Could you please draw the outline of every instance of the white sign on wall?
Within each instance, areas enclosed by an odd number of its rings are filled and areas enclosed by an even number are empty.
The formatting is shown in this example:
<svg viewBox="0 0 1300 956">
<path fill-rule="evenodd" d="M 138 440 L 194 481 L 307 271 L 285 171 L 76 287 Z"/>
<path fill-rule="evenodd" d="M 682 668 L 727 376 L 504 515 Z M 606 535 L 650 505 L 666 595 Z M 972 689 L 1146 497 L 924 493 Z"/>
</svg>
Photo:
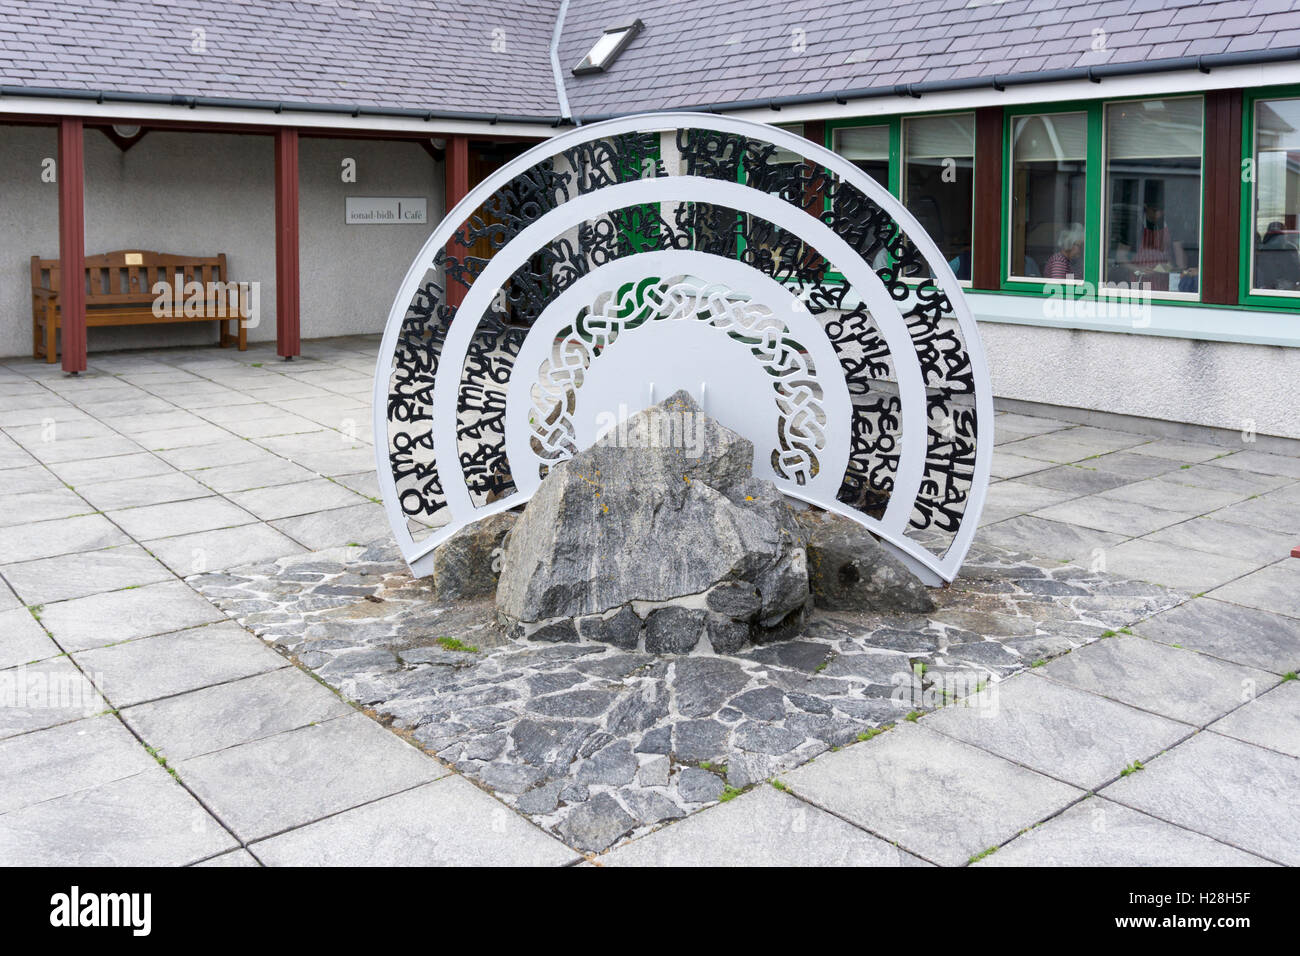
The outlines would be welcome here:
<svg viewBox="0 0 1300 956">
<path fill-rule="evenodd" d="M 383 224 L 391 225 L 406 224 L 427 224 L 427 200 L 422 197 L 378 197 L 348 196 L 345 200 L 345 222 L 350 225 L 360 224 L 364 225 Z"/>
</svg>

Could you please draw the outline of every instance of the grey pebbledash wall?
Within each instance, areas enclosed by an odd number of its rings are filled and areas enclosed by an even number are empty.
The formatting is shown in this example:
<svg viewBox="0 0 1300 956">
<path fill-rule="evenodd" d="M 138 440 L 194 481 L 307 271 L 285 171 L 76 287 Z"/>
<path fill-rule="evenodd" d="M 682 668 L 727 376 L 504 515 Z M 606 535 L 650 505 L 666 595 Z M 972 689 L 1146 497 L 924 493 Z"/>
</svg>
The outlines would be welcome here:
<svg viewBox="0 0 1300 956">
<path fill-rule="evenodd" d="M 275 280 L 272 140 L 269 136 L 152 131 L 124 154 L 96 129 L 86 132 L 86 254 L 134 248 L 194 255 L 226 253 L 232 280 L 260 283 L 260 320 L 248 335 L 252 341 L 275 339 Z M 300 211 L 301 330 L 303 338 L 381 331 L 399 281 L 443 211 L 443 167 L 417 144 L 303 138 L 300 145 Z M 42 161 L 57 154 L 53 127 L 0 126 L 0 357 L 31 355 L 29 256 L 57 256 L 57 184 L 41 182 Z M 216 340 L 214 324 L 89 329 L 89 351 L 209 343 Z M 346 195 L 425 197 L 431 222 L 423 225 L 345 226 L 344 205 Z M 340 174 L 344 158 L 356 160 L 357 182 L 342 183 Z"/>
</svg>

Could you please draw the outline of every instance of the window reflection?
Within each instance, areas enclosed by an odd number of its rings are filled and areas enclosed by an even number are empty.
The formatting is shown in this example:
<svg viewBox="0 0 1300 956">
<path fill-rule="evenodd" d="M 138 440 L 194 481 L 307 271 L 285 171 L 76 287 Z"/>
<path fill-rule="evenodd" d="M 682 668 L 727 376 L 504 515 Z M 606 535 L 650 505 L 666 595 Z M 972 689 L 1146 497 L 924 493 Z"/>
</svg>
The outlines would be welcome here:
<svg viewBox="0 0 1300 956">
<path fill-rule="evenodd" d="M 1016 116 L 1011 126 L 1010 252 L 1009 271 L 1012 276 L 1061 280 L 1083 280 L 1085 272 L 1085 236 L 1087 129 L 1087 114 L 1079 113 Z"/>
<path fill-rule="evenodd" d="M 885 188 L 889 189 L 890 137 L 888 125 L 840 128 L 833 131 L 832 145 L 834 151 L 851 162 Z"/>
<path fill-rule="evenodd" d="M 903 200 L 905 205 L 935 242 L 958 278 L 963 281 L 971 279 L 972 259 L 974 142 L 974 114 L 967 113 L 943 116 L 908 118 L 903 121 L 904 155 Z"/>
<path fill-rule="evenodd" d="M 1106 107 L 1106 237 L 1103 282 L 1148 285 L 1153 292 L 1198 293 L 1199 287 L 1202 127 L 1202 102 L 1200 97 L 1150 100 L 1111 104 Z"/>
<path fill-rule="evenodd" d="M 1300 211 L 1300 99 L 1258 101 L 1255 116 L 1255 181 L 1254 192 L 1252 288 L 1300 295 L 1300 233 L 1296 216 Z"/>
</svg>

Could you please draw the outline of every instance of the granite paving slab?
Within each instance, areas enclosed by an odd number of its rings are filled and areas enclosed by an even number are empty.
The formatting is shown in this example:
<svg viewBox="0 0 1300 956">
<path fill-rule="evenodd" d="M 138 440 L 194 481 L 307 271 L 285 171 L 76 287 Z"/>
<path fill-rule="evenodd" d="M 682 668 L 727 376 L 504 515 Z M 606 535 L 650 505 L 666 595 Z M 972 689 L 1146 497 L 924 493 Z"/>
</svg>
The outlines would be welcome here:
<svg viewBox="0 0 1300 956">
<path fill-rule="evenodd" d="M 38 522 L 89 514 L 93 509 L 86 501 L 69 488 L 60 488 L 53 490 L 10 495 L 0 495 L 0 528 L 8 528 Z"/>
<path fill-rule="evenodd" d="M 1244 450 L 1215 461 L 1216 465 L 1233 469 L 1240 469 L 1267 475 L 1283 476 L 1300 480 L 1300 458 L 1248 450 Z"/>
<path fill-rule="evenodd" d="M 897 847 L 815 807 L 765 784 L 730 801 L 666 826 L 619 847 L 598 859 L 603 866 L 727 867 L 924 866 L 925 862 Z"/>
<path fill-rule="evenodd" d="M 1025 515 L 1012 518 L 984 528 L 981 533 L 981 540 L 991 545 L 1067 561 L 1075 560 L 1087 562 L 1093 559 L 1095 552 L 1105 552 L 1124 541 L 1122 536 L 1107 532 L 1097 531 L 1039 517 Z"/>
<path fill-rule="evenodd" d="M 1194 733 L 1194 727 L 1151 714 L 1087 692 L 1059 686 L 1027 672 L 995 685 L 928 716 L 924 726 L 1085 790 L 1093 790 L 1116 778 L 1135 761 L 1145 761 Z"/>
<path fill-rule="evenodd" d="M 1300 681 L 1291 679 L 1257 697 L 1220 720 L 1210 725 L 1209 729 L 1226 736 L 1300 758 Z"/>
<path fill-rule="evenodd" d="M 1203 727 L 1278 683 L 1279 678 L 1264 671 L 1222 661 L 1187 649 L 1181 649 L 1140 638 L 1121 635 L 1099 641 L 1052 661 L 1039 671 L 1043 677 L 1125 703 L 1179 721 Z"/>
<path fill-rule="evenodd" d="M 1105 549 L 1104 558 L 1106 570 L 1123 576 L 1196 593 L 1205 591 L 1248 574 L 1258 568 L 1258 563 L 1207 552 L 1196 552 L 1193 560 L 1189 560 L 1187 550 L 1146 538 L 1138 538 L 1121 542 Z"/>
<path fill-rule="evenodd" d="M 270 559 L 305 551 L 301 544 L 267 525 L 259 522 L 149 540 L 145 544 L 160 560 L 179 576 L 184 577 L 232 567 L 254 561 Z"/>
<path fill-rule="evenodd" d="M 117 709 L 287 666 L 287 662 L 246 631 L 231 622 L 222 622 L 73 653 L 76 663 L 94 677 L 95 683 Z"/>
<path fill-rule="evenodd" d="M 447 772 L 439 764 L 360 713 L 341 717 L 174 763 L 177 774 L 215 814 L 246 842 L 270 836 L 445 776 Z"/>
<path fill-rule="evenodd" d="M 1286 558 L 1279 563 L 1260 569 L 1210 591 L 1209 596 L 1232 603 L 1286 615 L 1295 618 L 1300 618 L 1300 559 Z"/>
<path fill-rule="evenodd" d="M 146 771 L 156 763 L 142 745 L 114 716 L 106 714 L 0 740 L 0 814 Z"/>
<path fill-rule="evenodd" d="M 1133 626 L 1135 634 L 1166 644 L 1176 645 L 1226 660 L 1282 674 L 1300 670 L 1300 619 L 1219 601 L 1211 597 L 1198 597 L 1191 601 L 1155 615 Z"/>
<path fill-rule="evenodd" d="M 40 605 L 173 579 L 172 573 L 139 545 L 129 544 L 105 549 L 51 557 L 23 563 L 1 566 L 0 571 L 27 605 Z"/>
<path fill-rule="evenodd" d="M 1093 796 L 1068 809 L 1063 813 L 1031 829 L 976 863 L 978 867 L 1032 866 L 1037 867 L 1200 867 L 1271 866 L 1269 861 L 1185 828 L 1174 825 L 1105 799 Z"/>
<path fill-rule="evenodd" d="M 1282 864 L 1300 866 L 1300 759 L 1255 746 L 1211 732 L 1204 732 L 1100 792 L 1102 796 Z"/>
<path fill-rule="evenodd" d="M 106 516 L 136 540 L 142 541 L 249 524 L 257 520 L 254 516 L 225 498 L 212 496 L 201 499 L 143 506 L 110 512 Z"/>
<path fill-rule="evenodd" d="M 174 761 L 194 757 L 352 713 L 353 707 L 294 666 L 281 668 L 124 709 L 119 713 L 123 721 L 168 759 Z"/>
<path fill-rule="evenodd" d="M 64 656 L 45 661 L 0 670 L 0 739 L 55 726 L 99 714 L 109 707 L 92 683 Z"/>
<path fill-rule="evenodd" d="M 1057 813 L 1084 796 L 1084 792 L 918 725 L 904 724 L 871 740 L 825 756 L 780 778 L 794 794 L 930 861 L 944 865 L 959 865 L 1017 835 L 1020 831 Z"/>
<path fill-rule="evenodd" d="M 1294 546 L 1294 536 L 1228 522 L 1217 519 L 1221 512 L 1217 512 L 1212 516 L 1201 516 L 1154 532 L 1146 536 L 1147 540 L 1181 549 L 1204 552 L 1235 558 L 1261 566 L 1287 557 Z"/>
<path fill-rule="evenodd" d="M 250 850 L 268 866 L 454 866 L 477 865 L 506 866 L 560 866 L 578 862 L 578 854 L 510 810 L 460 776 L 448 776 L 250 845 Z"/>
<path fill-rule="evenodd" d="M 77 552 L 95 550 L 130 543 L 130 539 L 101 514 L 82 514 L 74 517 L 46 520 L 0 528 L 0 553 L 8 563 L 15 563 Z"/>
<path fill-rule="evenodd" d="M 0 670 L 55 657 L 62 653 L 28 609 L 20 605 L 0 611 Z"/>
<path fill-rule="evenodd" d="M 74 652 L 223 620 L 222 613 L 181 581 L 172 580 L 88 596 L 51 604 L 40 609 L 41 622 L 64 650 Z"/>
<path fill-rule="evenodd" d="M 1035 511 L 1036 516 L 1088 528 L 1129 536 L 1138 536 L 1188 520 L 1193 514 L 1172 511 L 1096 495 L 1088 495 Z"/>
<path fill-rule="evenodd" d="M 231 834 L 209 815 L 199 803 L 162 768 L 156 765 L 142 773 L 0 815 L 0 864 L 8 866 L 172 866 L 192 863 L 239 846 Z"/>
</svg>

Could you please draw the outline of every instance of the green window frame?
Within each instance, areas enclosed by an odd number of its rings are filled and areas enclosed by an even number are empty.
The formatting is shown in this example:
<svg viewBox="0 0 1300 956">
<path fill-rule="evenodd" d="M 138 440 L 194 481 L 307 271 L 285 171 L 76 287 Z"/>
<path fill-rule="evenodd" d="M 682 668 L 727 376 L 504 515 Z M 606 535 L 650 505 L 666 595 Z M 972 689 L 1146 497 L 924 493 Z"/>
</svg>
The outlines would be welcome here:
<svg viewBox="0 0 1300 956">
<path fill-rule="evenodd" d="M 1002 291 L 1046 295 L 1048 285 L 1061 285 L 1060 280 L 1015 275 L 1011 270 L 1011 247 L 1013 240 L 1013 134 L 1016 118 L 1028 116 L 1048 116 L 1070 114 L 1086 115 L 1087 139 L 1085 162 L 1086 181 L 1084 219 L 1085 239 L 1084 276 L 1073 283 L 1095 291 L 1099 281 L 1103 240 L 1102 220 L 1104 164 L 1103 145 L 1103 104 L 1098 101 L 1072 101 L 1059 103 L 1015 105 L 1004 108 L 1002 176 L 1002 225 L 1000 241 L 1000 287 Z"/>
<path fill-rule="evenodd" d="M 1248 162 L 1253 168 L 1256 160 L 1255 150 L 1257 107 L 1261 101 L 1281 99 L 1300 99 L 1300 85 L 1274 87 L 1250 89 L 1244 92 L 1242 108 L 1241 183 L 1239 254 L 1239 301 L 1242 305 L 1275 311 L 1300 312 L 1300 291 L 1289 294 L 1254 290 L 1254 243 L 1256 190 L 1259 170 L 1255 167 L 1250 177 L 1244 175 Z"/>
<path fill-rule="evenodd" d="M 1014 170 L 1012 166 L 1012 135 L 1016 117 L 1076 113 L 1086 113 L 1088 137 L 1085 165 L 1087 179 L 1084 223 L 1086 248 L 1083 284 L 1075 283 L 1077 298 L 1095 300 L 1102 280 L 1109 211 L 1107 207 L 1105 120 L 1107 107 L 1144 100 L 1199 99 L 1202 105 L 1200 216 L 1201 240 L 1198 244 L 1198 274 L 1202 274 L 1204 215 L 1209 183 L 1205 168 L 1207 127 L 1204 122 L 1205 96 L 1201 93 L 1015 105 L 1004 108 L 1002 196 L 1001 265 L 999 293 L 1045 296 L 1055 294 L 1049 287 L 1059 288 L 1060 282 L 1013 275 L 1010 271 L 1011 245 L 1013 239 L 1012 196 Z M 1150 301 L 1164 305 L 1201 306 L 1200 293 L 1169 293 L 1152 290 Z M 1123 294 L 1108 290 L 1107 299 Z"/>
<path fill-rule="evenodd" d="M 824 147 L 835 153 L 835 134 L 836 130 L 864 128 L 883 127 L 888 128 L 889 140 L 889 171 L 887 189 L 897 199 L 901 194 L 902 163 L 901 116 L 894 115 L 876 118 L 861 118 L 826 120 Z"/>
</svg>

